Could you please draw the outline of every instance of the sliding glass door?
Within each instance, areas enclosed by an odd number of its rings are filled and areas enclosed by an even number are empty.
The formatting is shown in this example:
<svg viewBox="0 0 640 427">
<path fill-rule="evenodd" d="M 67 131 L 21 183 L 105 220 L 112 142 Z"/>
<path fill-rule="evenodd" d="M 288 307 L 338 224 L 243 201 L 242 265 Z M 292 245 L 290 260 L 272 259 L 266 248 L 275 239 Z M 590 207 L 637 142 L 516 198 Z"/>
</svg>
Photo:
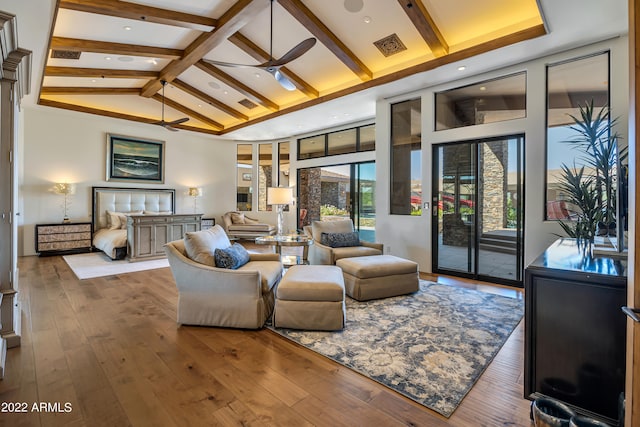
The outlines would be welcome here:
<svg viewBox="0 0 640 427">
<path fill-rule="evenodd" d="M 433 214 L 433 264 L 435 272 L 494 281 L 517 285 L 522 285 L 523 241 L 523 160 L 522 156 L 523 136 L 504 137 L 439 145 L 434 147 L 433 184 L 434 205 Z"/>
<path fill-rule="evenodd" d="M 369 162 L 298 169 L 298 207 L 299 229 L 318 220 L 328 221 L 345 218 L 353 219 L 354 228 L 359 232 L 361 240 L 370 241 L 375 241 L 375 163 Z"/>
</svg>

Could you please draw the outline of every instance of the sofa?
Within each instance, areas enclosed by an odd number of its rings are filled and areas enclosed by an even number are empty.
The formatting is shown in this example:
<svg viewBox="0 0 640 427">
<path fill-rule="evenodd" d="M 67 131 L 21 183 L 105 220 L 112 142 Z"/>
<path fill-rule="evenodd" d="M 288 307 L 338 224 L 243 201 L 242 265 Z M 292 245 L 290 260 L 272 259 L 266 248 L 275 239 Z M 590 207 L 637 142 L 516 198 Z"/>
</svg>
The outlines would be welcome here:
<svg viewBox="0 0 640 427">
<path fill-rule="evenodd" d="M 283 267 L 278 254 L 265 253 L 261 254 L 248 253 L 248 262 L 236 269 L 216 267 L 215 249 L 229 249 L 232 244 L 219 224 L 207 230 L 186 233 L 184 239 L 170 242 L 165 245 L 165 250 L 179 294 L 177 312 L 177 322 L 181 324 L 252 329 L 260 329 L 272 314 L 275 302 L 275 289 L 282 276 Z"/>
<path fill-rule="evenodd" d="M 276 229 L 274 225 L 263 223 L 255 219 L 248 217 L 242 212 L 233 211 L 225 213 L 222 217 L 222 224 L 227 234 L 230 238 L 245 239 L 252 239 L 263 236 L 268 236 L 276 234 Z"/>
<path fill-rule="evenodd" d="M 382 255 L 383 251 L 383 245 L 379 243 L 375 243 L 360 241 L 354 233 L 353 222 L 349 219 L 338 219 L 340 220 L 319 221 L 315 221 L 309 226 L 304 227 L 305 234 L 313 240 L 313 244 L 309 248 L 309 260 L 310 264 L 324 265 L 335 265 L 337 260 L 344 258 L 377 255 Z M 330 241 L 332 237 L 341 237 L 353 235 L 355 239 L 351 242 L 337 242 L 337 245 L 329 243 L 324 238 L 325 243 L 323 243 L 323 232 Z"/>
</svg>

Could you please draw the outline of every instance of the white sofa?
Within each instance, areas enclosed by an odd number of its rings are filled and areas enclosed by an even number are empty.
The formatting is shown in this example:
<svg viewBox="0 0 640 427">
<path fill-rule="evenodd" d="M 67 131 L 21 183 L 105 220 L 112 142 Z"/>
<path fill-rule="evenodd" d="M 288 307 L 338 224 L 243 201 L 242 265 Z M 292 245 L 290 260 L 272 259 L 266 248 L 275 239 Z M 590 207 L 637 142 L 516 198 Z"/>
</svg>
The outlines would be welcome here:
<svg viewBox="0 0 640 427">
<path fill-rule="evenodd" d="M 256 329 L 261 328 L 272 313 L 275 301 L 274 291 L 282 276 L 283 267 L 277 254 L 250 254 L 250 261 L 236 270 L 214 267 L 206 256 L 197 261 L 189 258 L 185 240 L 193 238 L 197 233 L 211 233 L 205 236 L 210 244 L 211 258 L 215 248 L 226 248 L 230 246 L 230 241 L 221 227 L 217 225 L 208 230 L 186 234 L 185 239 L 174 241 L 164 245 L 167 256 L 179 293 L 177 312 L 177 322 L 181 324 Z"/>
</svg>

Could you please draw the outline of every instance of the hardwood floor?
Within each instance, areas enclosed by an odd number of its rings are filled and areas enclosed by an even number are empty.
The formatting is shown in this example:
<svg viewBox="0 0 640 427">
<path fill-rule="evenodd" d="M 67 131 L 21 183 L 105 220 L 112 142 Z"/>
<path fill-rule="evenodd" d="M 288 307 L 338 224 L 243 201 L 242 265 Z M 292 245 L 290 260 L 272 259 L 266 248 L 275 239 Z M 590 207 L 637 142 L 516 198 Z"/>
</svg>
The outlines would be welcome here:
<svg viewBox="0 0 640 427">
<path fill-rule="evenodd" d="M 211 425 L 332 426 L 530 426 L 528 401 L 523 398 L 523 322 L 519 325 L 491 364 L 451 417 L 447 419 L 373 381 L 264 329 L 256 331 L 180 326 L 175 323 L 177 291 L 169 268 L 78 281 L 61 257 L 26 257 L 19 260 L 22 310 L 22 346 L 8 351 L 6 376 L 0 383 L 0 402 L 6 410 L 9 403 L 27 402 L 26 413 L 0 413 L 0 426 L 207 426 Z M 442 277 L 424 276 L 428 279 L 522 297 L 522 291 Z M 34 411 L 33 403 L 50 403 L 50 411 Z"/>
</svg>

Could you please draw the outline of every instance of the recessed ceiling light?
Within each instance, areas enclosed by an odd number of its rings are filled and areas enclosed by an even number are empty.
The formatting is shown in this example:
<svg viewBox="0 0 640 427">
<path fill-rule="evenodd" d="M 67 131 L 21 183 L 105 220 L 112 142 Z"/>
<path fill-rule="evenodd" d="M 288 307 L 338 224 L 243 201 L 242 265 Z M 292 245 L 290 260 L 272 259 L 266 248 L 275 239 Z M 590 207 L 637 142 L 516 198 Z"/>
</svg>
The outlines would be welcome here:
<svg viewBox="0 0 640 427">
<path fill-rule="evenodd" d="M 254 74 L 256 78 L 260 78 L 262 76 L 258 73 L 256 73 Z"/>
<path fill-rule="evenodd" d="M 367 24 L 368 24 L 372 22 L 372 18 L 370 16 L 366 16 L 363 18 L 363 22 Z"/>
<path fill-rule="evenodd" d="M 110 56 L 106 56 L 104 59 L 108 61 L 110 61 L 112 58 Z"/>
<path fill-rule="evenodd" d="M 202 108 L 202 104 L 198 104 L 198 107 Z"/>
<path fill-rule="evenodd" d="M 226 91 L 225 89 L 223 92 L 224 95 L 227 95 L 228 93 L 227 89 Z"/>
<path fill-rule="evenodd" d="M 134 59 L 132 57 L 128 56 L 120 56 L 122 57 L 118 57 L 118 60 L 122 62 L 132 62 Z"/>
<path fill-rule="evenodd" d="M 124 26 L 123 29 L 127 31 L 129 31 L 133 28 L 130 26 Z"/>
<path fill-rule="evenodd" d="M 96 79 L 92 79 L 91 81 L 92 83 L 96 83 L 97 80 Z"/>
<path fill-rule="evenodd" d="M 216 90 L 220 89 L 220 85 L 217 83 L 213 81 L 208 82 L 208 84 L 211 88 L 212 88 Z M 226 91 L 225 92 L 226 94 Z"/>
<path fill-rule="evenodd" d="M 484 86 L 482 86 L 478 89 L 481 91 L 486 91 L 486 87 Z"/>
<path fill-rule="evenodd" d="M 463 71 L 466 70 L 466 66 L 460 66 L 456 69 L 459 71 Z"/>
<path fill-rule="evenodd" d="M 344 0 L 344 8 L 348 11 L 354 13 L 356 13 L 363 9 L 364 4 L 363 0 Z"/>
<path fill-rule="evenodd" d="M 154 65 L 157 65 L 158 63 L 156 59 L 155 58 L 151 58 L 153 59 L 148 60 L 148 62 Z"/>
</svg>

